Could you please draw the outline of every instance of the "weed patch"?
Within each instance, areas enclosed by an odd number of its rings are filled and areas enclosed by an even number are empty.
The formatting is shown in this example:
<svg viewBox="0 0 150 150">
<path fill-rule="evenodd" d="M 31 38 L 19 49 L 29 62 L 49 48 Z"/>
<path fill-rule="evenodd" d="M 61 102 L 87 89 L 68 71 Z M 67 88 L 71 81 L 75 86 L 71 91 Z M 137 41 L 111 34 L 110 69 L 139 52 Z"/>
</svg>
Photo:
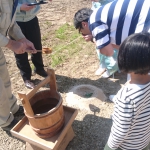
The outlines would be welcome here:
<svg viewBox="0 0 150 150">
<path fill-rule="evenodd" d="M 51 60 L 50 62 L 52 67 L 55 67 L 71 57 L 78 54 L 82 49 L 83 45 L 86 43 L 83 39 L 82 37 L 74 27 L 73 25 L 70 25 L 66 23 L 61 26 L 56 30 L 54 32 L 53 37 L 51 37 L 52 41 L 53 42 L 46 45 L 51 45 L 53 51 L 51 55 L 50 53 L 47 58 Z M 49 39 L 49 33 L 47 32 L 42 38 L 42 42 L 45 43 L 47 39 L 48 37 Z"/>
</svg>

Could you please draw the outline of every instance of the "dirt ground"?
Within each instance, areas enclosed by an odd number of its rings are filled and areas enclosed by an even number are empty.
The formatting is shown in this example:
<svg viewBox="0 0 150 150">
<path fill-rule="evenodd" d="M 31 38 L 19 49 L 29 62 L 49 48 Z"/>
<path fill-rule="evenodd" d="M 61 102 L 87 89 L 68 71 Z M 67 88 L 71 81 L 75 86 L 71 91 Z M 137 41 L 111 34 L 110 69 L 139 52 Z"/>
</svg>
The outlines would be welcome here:
<svg viewBox="0 0 150 150">
<path fill-rule="evenodd" d="M 63 99 L 63 104 L 68 105 L 66 102 L 66 95 L 71 88 L 76 85 L 87 84 L 93 85 L 103 90 L 104 93 L 107 97 L 107 101 L 102 101 L 98 100 L 94 103 L 91 103 L 96 109 L 79 109 L 78 106 L 74 106 L 78 109 L 78 114 L 76 118 L 73 123 L 73 128 L 76 135 L 74 139 L 68 144 L 67 150 L 102 150 L 106 143 L 108 138 L 111 127 L 111 121 L 110 117 L 113 110 L 113 103 L 109 102 L 108 97 L 110 94 L 116 94 L 116 93 L 126 81 L 126 74 L 116 73 L 115 74 L 114 78 L 103 79 L 99 76 L 95 76 L 94 74 L 99 64 L 96 53 L 92 44 L 93 43 L 88 43 L 85 45 L 83 45 L 83 50 L 77 55 L 73 58 L 68 59 L 62 64 L 57 67 L 53 68 L 55 71 L 57 82 L 58 91 L 62 95 Z M 48 21 L 52 21 L 51 30 L 55 30 L 59 26 L 66 22 L 72 23 L 72 19 L 74 14 L 79 8 L 86 7 L 90 7 L 92 1 L 88 0 L 64 0 L 54 0 L 46 5 L 43 5 L 40 12 L 38 16 L 40 22 L 42 35 L 46 34 L 46 31 L 44 27 L 44 22 Z M 13 54 L 10 50 L 4 49 L 7 64 L 12 84 L 12 90 L 14 94 L 18 99 L 18 103 L 22 104 L 18 97 L 17 92 L 20 91 L 26 93 L 30 90 L 24 87 L 24 85 L 18 69 L 15 63 L 15 59 Z M 12 136 L 9 132 L 6 132 L 0 129 L 0 150 L 25 150 L 25 142 Z M 49 57 L 43 54 L 44 63 L 46 68 L 51 68 Z M 35 74 L 32 78 L 35 84 L 39 83 L 43 78 Z M 46 43 L 42 44 L 45 46 L 52 44 L 53 39 L 48 39 Z M 91 54 L 87 56 L 87 50 Z M 46 87 L 41 88 L 46 90 Z M 20 116 L 20 118 L 24 116 Z"/>
</svg>

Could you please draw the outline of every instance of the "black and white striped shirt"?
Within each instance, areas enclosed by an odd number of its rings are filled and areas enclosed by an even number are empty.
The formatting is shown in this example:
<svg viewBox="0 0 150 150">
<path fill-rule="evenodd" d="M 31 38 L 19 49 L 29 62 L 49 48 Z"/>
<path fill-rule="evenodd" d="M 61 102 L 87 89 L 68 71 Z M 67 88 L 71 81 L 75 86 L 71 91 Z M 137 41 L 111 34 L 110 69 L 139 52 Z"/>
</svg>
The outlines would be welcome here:
<svg viewBox="0 0 150 150">
<path fill-rule="evenodd" d="M 124 150 L 141 150 L 143 149 L 149 144 L 150 140 L 150 83 L 149 83 L 145 85 L 129 84 L 122 88 L 121 89 L 114 98 L 115 106 L 113 116 L 113 123 L 108 141 L 108 143 L 109 147 L 113 149 L 117 149 L 118 147 Z"/>
<path fill-rule="evenodd" d="M 123 42 L 125 38 L 134 33 L 138 33 L 148 29 L 150 25 L 150 0 L 116 0 L 114 1 L 109 3 L 95 10 L 90 17 L 89 21 L 89 25 L 90 31 L 91 31 L 93 36 L 96 40 L 96 44 L 99 49 L 100 49 L 106 46 L 110 43 L 114 44 L 119 45 Z"/>
</svg>

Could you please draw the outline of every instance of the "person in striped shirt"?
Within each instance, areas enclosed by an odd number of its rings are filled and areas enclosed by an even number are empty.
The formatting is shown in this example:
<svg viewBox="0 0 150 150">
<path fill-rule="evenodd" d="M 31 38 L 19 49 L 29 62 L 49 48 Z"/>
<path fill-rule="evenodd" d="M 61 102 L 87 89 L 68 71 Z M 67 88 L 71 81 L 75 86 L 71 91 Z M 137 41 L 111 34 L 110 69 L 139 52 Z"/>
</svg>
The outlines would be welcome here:
<svg viewBox="0 0 150 150">
<path fill-rule="evenodd" d="M 84 37 L 86 41 L 90 41 L 91 36 L 87 35 L 92 35 L 96 40 L 96 45 L 102 54 L 108 56 L 112 56 L 113 54 L 113 48 L 118 49 L 119 49 L 119 45 L 123 42 L 125 38 L 134 33 L 139 33 L 145 30 L 150 31 L 149 29 L 150 21 L 150 4 L 149 0 L 114 0 L 114 1 L 107 4 L 93 11 L 89 8 L 83 8 L 77 11 L 74 16 L 74 25 Z"/>
<path fill-rule="evenodd" d="M 127 73 L 131 74 L 131 80 L 125 84 L 125 86 L 120 89 L 117 94 L 113 99 L 115 104 L 114 112 L 112 118 L 113 122 L 110 135 L 107 143 L 104 150 L 148 150 L 150 145 L 149 143 L 150 141 L 150 77 L 149 73 L 150 69 L 150 33 L 146 32 L 147 33 L 136 33 L 129 36 L 121 45 L 119 49 L 118 60 L 118 65 L 120 70 Z"/>
<path fill-rule="evenodd" d="M 96 46 L 96 50 L 98 57 L 98 58 L 100 62 L 99 68 L 96 70 L 95 75 L 101 75 L 102 78 L 107 78 L 114 74 L 118 69 L 118 66 L 116 61 L 118 53 L 118 52 L 119 51 L 114 49 L 114 53 L 112 57 L 108 57 L 104 55 L 103 56 L 97 48 Z M 107 3 L 113 1 L 111 0 L 104 1 L 98 0 L 90 0 L 92 1 L 92 5 L 91 9 L 94 10 L 98 8 L 102 5 L 106 5 Z"/>
</svg>

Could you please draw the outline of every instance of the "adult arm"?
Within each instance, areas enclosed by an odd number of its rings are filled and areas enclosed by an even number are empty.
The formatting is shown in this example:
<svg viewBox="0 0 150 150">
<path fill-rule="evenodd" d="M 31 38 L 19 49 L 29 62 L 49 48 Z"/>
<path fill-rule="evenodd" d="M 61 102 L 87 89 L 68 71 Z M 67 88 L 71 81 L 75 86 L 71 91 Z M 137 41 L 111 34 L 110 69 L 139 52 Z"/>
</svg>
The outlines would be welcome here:
<svg viewBox="0 0 150 150">
<path fill-rule="evenodd" d="M 12 45 L 15 47 L 16 51 L 18 48 L 17 48 L 18 46 L 21 47 L 24 45 L 18 42 L 14 42 L 8 38 L 5 34 L 6 34 L 6 30 L 8 26 L 6 23 L 6 28 L 4 26 L 4 31 L 3 28 L 1 29 L 0 34 L 0 47 L 7 47 L 8 45 L 8 48 L 12 48 L 11 44 Z M 22 33 L 20 29 L 16 23 L 14 23 L 15 16 L 14 18 L 13 16 L 13 20 L 10 26 L 10 30 L 9 28 L 8 33 L 11 33 L 8 35 L 11 35 L 15 39 L 17 40 L 25 38 L 25 37 Z M 11 20 L 7 20 L 8 18 L 8 17 L 6 18 L 1 18 L 0 16 L 0 19 L 4 19 L 1 21 L 5 21 L 7 23 L 11 23 L 9 21 Z M 19 51 L 18 49 L 18 53 L 21 53 L 20 49 Z M 11 14 L 7 14 L 9 15 L 8 16 L 10 15 L 11 18 Z"/>
<path fill-rule="evenodd" d="M 100 53 L 106 56 L 112 56 L 114 52 L 113 48 L 114 49 L 119 50 L 119 45 L 111 44 L 109 44 L 104 47 L 100 49 Z M 93 36 L 91 35 L 86 35 L 84 36 L 83 34 L 83 39 L 84 37 L 85 41 L 89 42 L 87 41 L 92 41 L 93 43 Z M 94 42 L 95 44 L 95 41 Z"/>
<path fill-rule="evenodd" d="M 92 35 L 95 39 L 96 45 L 99 50 L 100 50 L 101 54 L 105 55 L 106 56 L 112 56 L 113 54 L 113 49 L 118 49 L 119 51 L 119 46 L 111 43 L 110 34 L 109 28 L 108 28 L 107 24 L 104 24 L 104 23 L 100 21 L 95 21 L 94 23 L 93 19 L 91 19 L 90 22 L 89 28 L 92 34 Z M 95 16 L 91 16 L 91 18 L 94 18 Z M 92 14 L 94 15 L 94 13 Z"/>
<path fill-rule="evenodd" d="M 10 28 L 8 33 L 9 37 L 11 37 L 17 41 L 21 39 L 25 38 L 25 37 L 22 32 L 20 28 L 15 21 L 14 23 Z"/>
<path fill-rule="evenodd" d="M 17 50 L 19 51 L 16 51 L 16 47 L 14 46 L 15 42 L 10 40 L 8 44 L 7 45 L 8 49 L 9 48 L 16 53 L 24 53 L 26 49 L 31 50 L 30 52 L 32 53 L 36 53 L 35 47 L 34 46 L 32 42 L 31 42 L 27 39 L 26 39 L 17 23 L 15 21 L 14 23 L 9 30 L 8 35 L 17 41 L 20 42 L 20 43 L 21 44 L 17 43 L 19 44 L 15 43 L 19 46 L 20 44 L 20 48 Z M 21 4 L 19 2 L 16 10 L 17 12 L 24 11 L 28 11 L 34 8 L 36 6 L 29 6 L 26 4 Z M 21 45 L 22 42 L 23 44 L 23 48 Z M 22 47 L 22 51 L 20 50 L 19 49 Z"/>
<path fill-rule="evenodd" d="M 15 22 L 10 29 L 8 35 L 17 41 L 10 40 L 7 42 L 7 46 L 5 47 L 7 47 L 13 51 L 18 54 L 24 53 L 26 49 L 30 49 L 31 51 L 31 53 L 36 53 L 36 50 L 33 44 L 33 43 L 26 39 L 22 32 L 20 28 L 17 24 L 16 22 Z M 16 43 L 18 45 L 18 47 L 17 45 L 18 49 L 14 49 L 16 48 L 14 44 Z M 20 44 L 23 43 L 23 48 Z M 18 43 L 15 42 L 20 42 L 20 43 L 19 45 Z M 22 48 L 22 51 L 19 49 Z"/>
<path fill-rule="evenodd" d="M 23 43 L 12 40 L 11 41 L 8 37 L 4 36 L 1 32 L 0 34 L 0 47 L 6 47 L 10 49 L 16 53 L 19 54 L 24 53 L 26 48 L 25 49 L 25 45 Z M 24 35 L 20 34 L 20 38 L 24 38 Z"/>
</svg>

